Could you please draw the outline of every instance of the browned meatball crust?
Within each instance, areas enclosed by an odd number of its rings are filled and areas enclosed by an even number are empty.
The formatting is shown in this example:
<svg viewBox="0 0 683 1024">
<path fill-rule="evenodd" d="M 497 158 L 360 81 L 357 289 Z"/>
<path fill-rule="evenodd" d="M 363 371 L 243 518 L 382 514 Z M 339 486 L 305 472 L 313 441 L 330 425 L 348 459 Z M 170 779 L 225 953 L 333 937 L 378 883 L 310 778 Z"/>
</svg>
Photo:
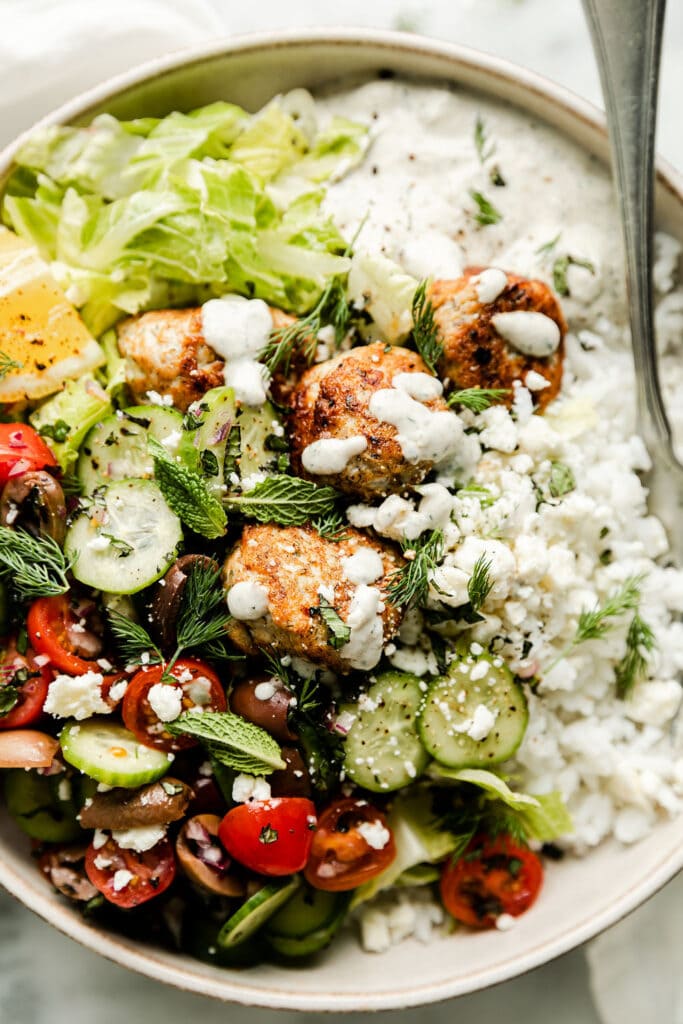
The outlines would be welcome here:
<svg viewBox="0 0 683 1024">
<path fill-rule="evenodd" d="M 176 408 L 185 411 L 191 403 L 200 398 L 210 389 L 224 384 L 224 363 L 206 343 L 203 336 L 201 307 L 181 310 L 157 310 L 126 319 L 117 328 L 119 349 L 126 358 L 126 379 L 136 401 L 147 402 L 147 391 L 154 391 L 163 396 L 170 395 Z M 274 329 L 287 326 L 294 321 L 293 317 L 283 311 L 271 308 Z"/>
<path fill-rule="evenodd" d="M 377 419 L 368 410 L 374 392 L 391 388 L 395 374 L 430 373 L 419 354 L 398 346 L 391 347 L 379 342 L 350 350 L 313 367 L 304 373 L 293 394 L 289 424 L 292 468 L 296 474 L 321 484 L 330 484 L 349 494 L 368 500 L 400 492 L 421 482 L 434 465 L 428 461 L 411 462 L 407 460 L 399 443 L 395 426 Z M 302 455 L 307 446 L 322 439 L 346 439 L 360 436 L 367 440 L 367 449 L 350 459 L 342 472 L 331 474 L 310 474 L 302 465 Z M 437 397 L 422 403 L 432 411 L 449 411 L 444 398 Z"/>
<path fill-rule="evenodd" d="M 447 379 L 452 388 L 462 389 L 474 387 L 510 389 L 510 393 L 504 401 L 509 407 L 513 399 L 512 387 L 515 380 L 523 383 L 527 373 L 532 370 L 544 377 L 550 384 L 542 390 L 531 393 L 539 410 L 543 411 L 559 392 L 561 386 L 564 351 L 564 337 L 567 327 L 560 305 L 549 287 L 541 281 L 526 279 L 508 272 L 506 287 L 492 303 L 481 303 L 472 279 L 485 268 L 467 267 L 462 277 L 455 280 L 435 280 L 429 290 L 444 347 L 444 357 L 440 366 L 441 379 Z M 560 347 L 549 357 L 541 358 L 525 355 L 511 347 L 497 332 L 492 322 L 494 315 L 515 311 L 543 313 L 558 325 L 561 335 Z"/>
<path fill-rule="evenodd" d="M 259 585 L 267 594 L 268 612 L 260 618 L 244 621 L 233 618 L 228 625 L 229 636 L 235 646 L 247 654 L 255 655 L 260 648 L 273 648 L 280 654 L 290 654 L 345 674 L 354 667 L 345 656 L 344 645 L 337 650 L 331 645 L 328 627 L 318 611 L 321 592 L 343 621 L 347 620 L 358 585 L 347 578 L 342 561 L 363 548 L 370 549 L 381 557 L 383 575 L 371 585 L 380 592 L 383 604 L 381 619 L 384 645 L 397 632 L 403 612 L 388 600 L 389 575 L 404 563 L 402 556 L 393 546 L 349 527 L 340 541 L 325 539 L 312 527 L 281 527 L 274 525 L 246 526 L 239 541 L 225 560 L 223 579 L 227 595 L 235 584 L 246 582 Z"/>
</svg>

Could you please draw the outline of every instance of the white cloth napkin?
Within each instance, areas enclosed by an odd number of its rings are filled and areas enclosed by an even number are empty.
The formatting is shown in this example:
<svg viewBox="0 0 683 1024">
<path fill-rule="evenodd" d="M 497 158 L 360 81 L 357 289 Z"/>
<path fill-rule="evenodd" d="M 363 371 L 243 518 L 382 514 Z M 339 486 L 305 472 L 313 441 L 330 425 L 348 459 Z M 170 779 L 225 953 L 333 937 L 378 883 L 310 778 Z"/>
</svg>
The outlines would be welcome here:
<svg viewBox="0 0 683 1024">
<path fill-rule="evenodd" d="M 0 34 L 0 146 L 6 143 L 48 111 L 87 88 L 148 59 L 188 46 L 224 32 L 221 20 L 214 7 L 206 0 L 116 0 L 115 4 L 100 0 L 0 0 L 2 27 Z"/>
<path fill-rule="evenodd" d="M 225 33 L 225 26 L 216 9 L 209 0 L 0 0 L 2 31 L 0 35 L 0 147 L 48 111 L 88 87 L 145 60 Z M 683 875 L 643 907 L 587 947 L 593 995 L 604 1024 L 683 1024 L 683 985 L 680 958 L 683 946 Z"/>
</svg>

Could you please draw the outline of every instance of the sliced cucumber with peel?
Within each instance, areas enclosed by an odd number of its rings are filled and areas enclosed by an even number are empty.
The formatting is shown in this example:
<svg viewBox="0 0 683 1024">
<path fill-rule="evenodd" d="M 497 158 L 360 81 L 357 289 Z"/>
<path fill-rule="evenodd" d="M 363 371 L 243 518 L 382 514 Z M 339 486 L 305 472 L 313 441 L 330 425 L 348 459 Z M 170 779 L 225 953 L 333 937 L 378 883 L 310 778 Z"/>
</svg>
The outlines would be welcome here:
<svg viewBox="0 0 683 1024">
<path fill-rule="evenodd" d="M 514 755 L 521 742 L 527 727 L 528 709 L 524 693 L 502 661 L 486 654 L 477 656 L 467 652 L 460 655 L 449 666 L 448 673 L 436 679 L 430 684 L 418 716 L 418 731 L 425 748 L 437 762 L 452 768 L 483 768 L 501 763 Z"/>
<path fill-rule="evenodd" d="M 343 710 L 357 716 L 344 742 L 344 766 L 347 776 L 358 785 L 373 792 L 386 792 L 399 789 L 411 783 L 425 770 L 429 759 L 416 730 L 416 716 L 424 697 L 423 684 L 417 676 L 399 671 L 382 673 L 357 705 L 346 705 Z"/>
<path fill-rule="evenodd" d="M 302 886 L 279 912 L 269 920 L 262 936 L 273 951 L 286 958 L 297 958 L 310 956 L 324 949 L 331 941 L 345 919 L 350 900 L 349 893 L 336 893 L 314 889 L 309 886 Z"/>
<path fill-rule="evenodd" d="M 122 726 L 100 718 L 95 718 L 82 722 L 70 722 L 63 729 L 59 738 L 64 760 L 91 778 L 112 787 L 136 788 L 155 781 L 167 773 L 172 756 L 162 751 L 142 745 L 133 734 Z"/>
<path fill-rule="evenodd" d="M 180 520 L 169 508 L 155 482 L 147 480 L 121 480 L 101 489 L 93 500 L 66 532 L 65 553 L 72 563 L 72 572 L 77 580 L 96 589 L 116 594 L 132 594 L 153 583 L 163 575 L 175 559 L 182 534 Z"/>
<path fill-rule="evenodd" d="M 148 452 L 147 439 L 151 436 L 163 444 L 176 435 L 179 443 L 182 429 L 182 416 L 178 411 L 154 405 L 128 407 L 123 412 L 106 417 L 90 430 L 80 450 L 77 471 L 84 495 L 90 495 L 98 487 L 120 480 L 132 478 L 143 479 L 152 478 L 154 474 L 153 459 Z"/>
<path fill-rule="evenodd" d="M 219 947 L 224 950 L 232 949 L 240 945 L 261 929 L 266 922 L 279 910 L 283 907 L 294 894 L 301 883 L 299 876 L 271 881 L 247 900 L 223 925 L 218 935 L 217 942 Z"/>
<path fill-rule="evenodd" d="M 79 807 L 76 788 L 71 780 L 63 773 L 52 776 L 41 775 L 36 771 L 29 771 L 22 769 L 12 769 L 4 773 L 4 793 L 7 810 L 25 834 L 36 840 L 44 842 L 71 842 L 84 836 L 77 819 Z"/>
</svg>

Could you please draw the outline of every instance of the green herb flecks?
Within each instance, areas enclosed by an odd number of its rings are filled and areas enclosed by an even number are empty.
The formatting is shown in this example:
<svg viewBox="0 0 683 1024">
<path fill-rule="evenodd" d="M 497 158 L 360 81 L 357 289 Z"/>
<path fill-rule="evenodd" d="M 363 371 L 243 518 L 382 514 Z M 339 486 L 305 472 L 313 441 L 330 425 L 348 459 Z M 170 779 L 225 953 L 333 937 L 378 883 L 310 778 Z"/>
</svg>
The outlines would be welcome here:
<svg viewBox="0 0 683 1024">
<path fill-rule="evenodd" d="M 556 236 L 540 246 L 535 251 L 535 255 L 547 256 L 555 249 L 561 237 L 561 232 L 556 235 Z"/>
<path fill-rule="evenodd" d="M 71 425 L 62 419 L 58 419 L 55 423 L 48 423 L 41 426 L 38 431 L 41 436 L 49 438 L 57 443 L 65 443 L 71 432 Z"/>
<path fill-rule="evenodd" d="M 336 542 L 340 542 L 348 538 L 346 521 L 341 513 L 335 510 L 326 515 L 320 516 L 313 520 L 311 524 L 321 537 Z"/>
<path fill-rule="evenodd" d="M 469 601 L 472 611 L 478 612 L 486 600 L 493 586 L 493 581 L 490 575 L 491 561 L 482 554 L 475 563 L 467 587 Z"/>
<path fill-rule="evenodd" d="M 552 267 L 553 283 L 556 292 L 562 296 L 570 296 L 570 291 L 567 276 L 568 269 L 572 265 L 578 266 L 587 270 L 593 275 L 595 275 L 595 266 L 588 260 L 575 257 L 568 254 L 557 258 L 554 262 Z"/>
<path fill-rule="evenodd" d="M 66 593 L 69 588 L 67 577 L 70 565 L 58 544 L 48 536 L 34 537 L 24 530 L 0 526 L 0 577 L 10 584 L 22 600 L 29 600 L 41 597 L 54 596 Z"/>
<path fill-rule="evenodd" d="M 167 724 L 168 731 L 175 735 L 188 735 L 202 742 L 216 761 L 239 772 L 255 775 L 263 775 L 286 768 L 278 743 L 263 729 L 230 712 L 217 712 L 205 711 L 200 714 L 190 711 L 184 713 L 173 722 Z"/>
<path fill-rule="evenodd" d="M 434 307 L 431 301 L 427 296 L 428 280 L 422 280 L 415 292 L 412 303 L 413 337 L 416 348 L 425 363 L 431 372 L 435 373 L 444 353 L 443 345 L 439 337 L 439 327 L 435 320 Z"/>
<path fill-rule="evenodd" d="M 649 665 L 649 656 L 657 646 L 655 635 L 650 626 L 641 617 L 637 611 L 630 624 L 626 639 L 626 653 L 617 666 L 615 671 L 617 694 L 620 699 L 626 699 L 632 692 L 637 683 L 646 679 Z"/>
<path fill-rule="evenodd" d="M 337 650 L 344 646 L 349 640 L 351 635 L 351 629 L 341 618 L 336 610 L 327 599 L 319 594 L 319 605 L 314 610 L 320 617 L 328 628 L 328 642 L 333 649 Z"/>
<path fill-rule="evenodd" d="M 434 530 L 424 538 L 409 542 L 405 542 L 402 546 L 405 559 L 405 564 L 391 573 L 388 579 L 389 584 L 388 595 L 391 602 L 397 606 L 408 607 L 421 603 L 426 599 L 429 589 L 431 574 L 443 558 L 444 552 L 444 539 L 442 530 Z"/>
<path fill-rule="evenodd" d="M 251 490 L 239 495 L 231 495 L 224 499 L 224 505 L 248 518 L 254 519 L 262 523 L 275 523 L 285 526 L 301 525 L 322 516 L 326 516 L 332 513 L 339 498 L 338 492 L 330 487 L 318 485 L 300 478 L 282 475 L 271 477 L 259 483 Z"/>
<path fill-rule="evenodd" d="M 16 706 L 19 700 L 20 695 L 20 691 L 18 687 L 10 683 L 4 685 L 0 685 L 0 718 L 9 714 Z"/>
<path fill-rule="evenodd" d="M 496 148 L 495 143 L 490 140 L 488 136 L 485 123 L 480 114 L 478 114 L 475 122 L 474 135 L 474 141 L 477 154 L 480 163 L 483 164 L 494 154 Z"/>
<path fill-rule="evenodd" d="M 473 387 L 450 393 L 448 403 L 451 407 L 459 405 L 475 413 L 481 413 L 510 394 L 510 389 Z"/>
<path fill-rule="evenodd" d="M 197 473 L 176 461 L 156 439 L 149 437 L 148 442 L 148 449 L 154 460 L 154 472 L 156 482 L 171 510 L 191 529 L 208 539 L 213 539 L 224 535 L 227 527 L 227 516 L 220 502 L 210 494 L 202 477 Z"/>
<path fill-rule="evenodd" d="M 569 493 L 575 489 L 576 483 L 574 475 L 571 469 L 565 464 L 554 460 L 551 464 L 549 484 L 549 490 L 552 497 L 557 498 Z"/>
<path fill-rule="evenodd" d="M 0 382 L 12 371 L 21 369 L 23 364 L 16 361 L 6 353 L 0 350 Z"/>
<path fill-rule="evenodd" d="M 277 842 L 279 835 L 278 831 L 270 824 L 266 824 L 261 830 L 259 836 L 259 841 L 265 845 L 269 845 Z"/>
<path fill-rule="evenodd" d="M 469 195 L 477 206 L 478 210 L 475 216 L 476 222 L 481 226 L 495 225 L 502 220 L 502 214 L 480 191 L 470 190 Z"/>
</svg>

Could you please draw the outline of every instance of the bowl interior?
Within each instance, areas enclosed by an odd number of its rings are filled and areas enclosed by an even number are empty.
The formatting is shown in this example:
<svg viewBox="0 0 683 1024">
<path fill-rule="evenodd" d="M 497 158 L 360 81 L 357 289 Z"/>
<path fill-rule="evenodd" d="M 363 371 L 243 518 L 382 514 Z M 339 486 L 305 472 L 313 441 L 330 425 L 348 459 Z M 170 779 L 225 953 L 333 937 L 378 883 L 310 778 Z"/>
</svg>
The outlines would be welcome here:
<svg viewBox="0 0 683 1024">
<path fill-rule="evenodd" d="M 457 934 L 425 946 L 409 939 L 383 956 L 363 956 L 353 936 L 344 934 L 332 953 L 302 970 L 265 965 L 246 970 L 222 970 L 97 930 L 47 888 L 28 855 L 28 843 L 4 814 L 0 819 L 0 881 L 16 897 L 61 930 L 105 956 L 156 979 L 217 998 L 268 1007 L 307 1010 L 358 1010 L 403 1008 L 474 991 L 539 965 L 599 932 L 652 894 L 683 866 L 683 817 L 661 825 L 651 837 L 629 849 L 608 842 L 584 860 L 569 859 L 549 867 L 543 898 L 508 933 Z M 523 107 L 556 126 L 603 162 L 608 151 L 603 128 L 593 108 L 550 83 L 484 55 L 403 35 L 347 31 L 333 34 L 312 32 L 235 40 L 182 57 L 159 61 L 108 83 L 63 108 L 46 120 L 84 123 L 104 109 L 120 117 L 164 114 L 173 109 L 185 110 L 221 98 L 255 109 L 281 90 L 303 85 L 315 90 L 345 76 L 375 76 L 379 71 L 441 79 L 452 86 L 478 90 Z M 683 240 L 683 200 L 676 174 L 660 166 L 657 200 L 658 217 L 668 231 Z M 13 146 L 0 155 L 0 184 L 10 165 Z"/>
</svg>

